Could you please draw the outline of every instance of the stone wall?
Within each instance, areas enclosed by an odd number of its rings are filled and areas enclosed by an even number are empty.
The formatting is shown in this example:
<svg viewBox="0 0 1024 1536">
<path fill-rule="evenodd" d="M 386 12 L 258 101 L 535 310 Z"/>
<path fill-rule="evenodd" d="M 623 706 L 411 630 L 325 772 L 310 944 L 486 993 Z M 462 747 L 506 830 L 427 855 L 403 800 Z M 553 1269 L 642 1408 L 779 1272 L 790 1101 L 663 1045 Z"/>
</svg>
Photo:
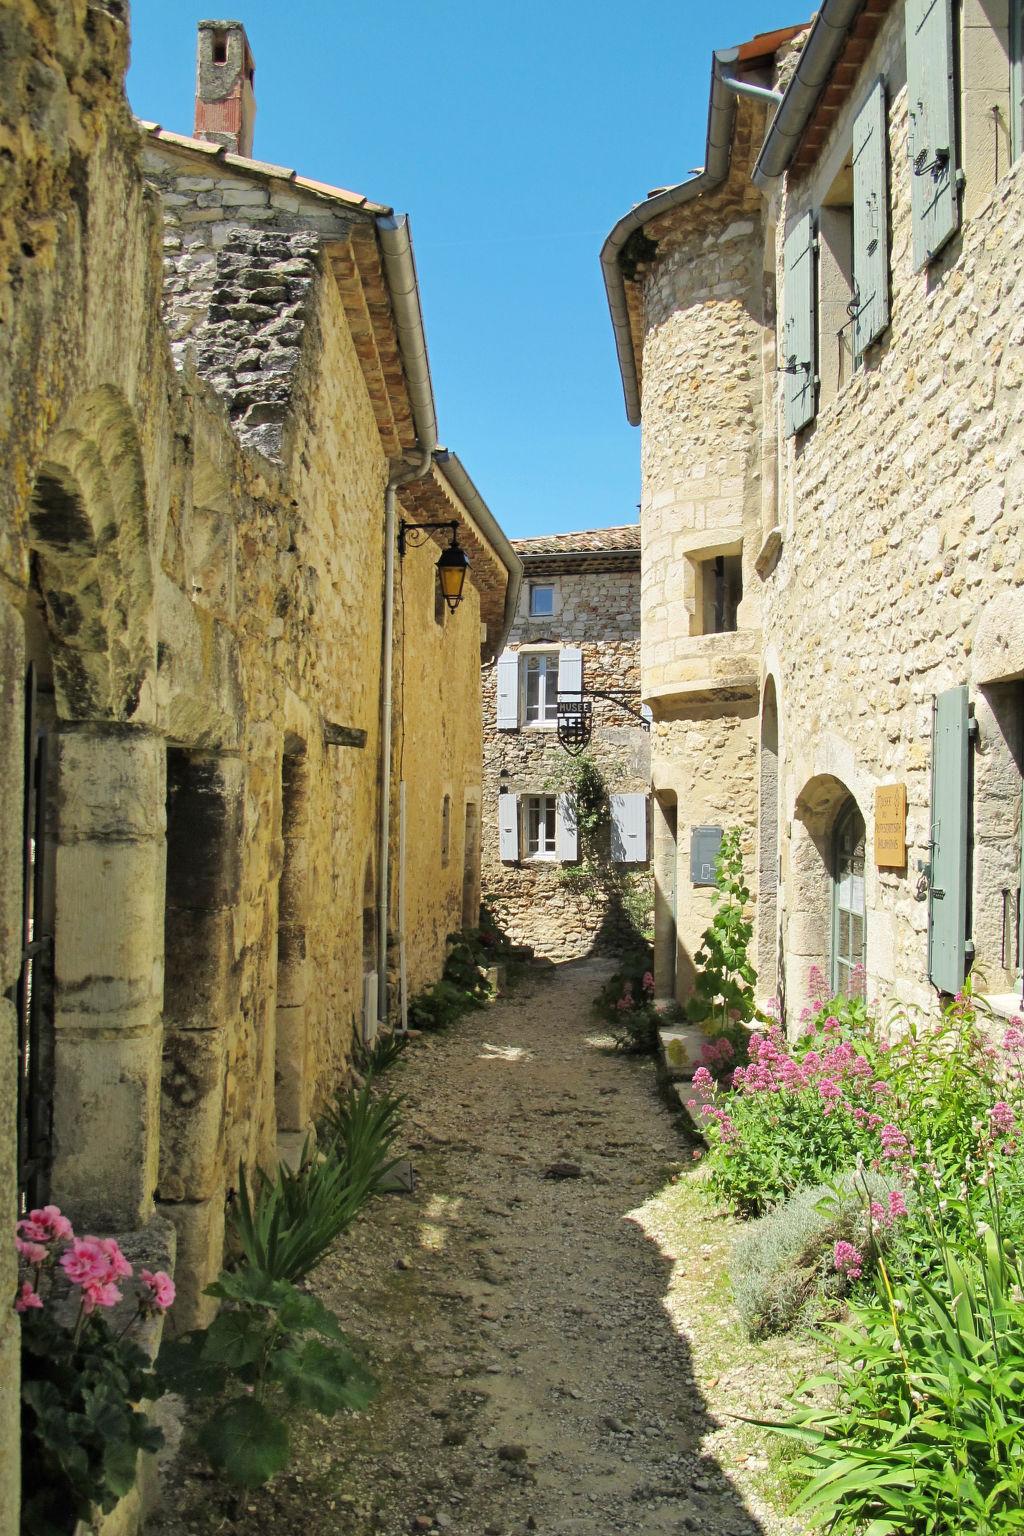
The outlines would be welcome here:
<svg viewBox="0 0 1024 1536">
<path fill-rule="evenodd" d="M 43 922 L 55 928 L 52 975 L 39 973 L 39 996 L 52 986 L 55 1020 L 52 1169 L 41 1190 L 89 1230 L 135 1233 L 134 1251 L 162 1263 L 177 1237 L 178 1329 L 210 1315 L 202 1290 L 221 1265 L 226 1201 L 242 1162 L 273 1164 L 281 1134 L 302 1137 L 323 1097 L 344 1077 L 362 1013 L 363 973 L 375 960 L 384 491 L 392 453 L 409 444 L 402 369 L 352 322 L 361 280 L 344 237 L 360 216 L 324 192 L 254 192 L 256 171 L 242 176 L 248 201 L 232 202 L 229 185 L 206 186 L 204 148 L 179 150 L 172 179 L 199 182 L 162 211 L 172 150 L 141 166 L 142 141 L 122 95 L 128 30 L 117 1 L 58 7 L 20 0 L 6 8 L 0 82 L 0 147 L 9 167 L 0 205 L 0 257 L 13 278 L 1 300 L 0 399 L 7 423 L 0 480 L 0 1038 L 0 1193 L 8 1226 L 15 1218 L 16 1021 L 10 998 L 20 965 L 25 668 L 35 666 L 40 718 L 49 738 Z M 409 795 L 417 806 L 479 798 L 481 602 L 470 574 L 465 604 L 439 631 L 433 612 L 434 550 L 427 548 L 396 575 L 401 643 L 395 654 L 396 697 L 405 705 Z M 418 850 L 407 864 L 410 973 L 420 985 L 438 976 L 463 895 L 461 832 L 453 838 L 448 880 Z M 0 1532 L 17 1529 L 18 1323 L 9 1310 L 0 1321 Z M 473 554 L 492 608 L 501 611 L 493 560 Z M 336 745 L 338 726 L 365 733 L 365 745 Z M 374 316 L 386 332 L 391 310 L 373 293 Z M 373 217 L 362 215 L 361 235 L 374 248 Z M 0 1282 L 14 1289 L 7 1249 Z"/>
<path fill-rule="evenodd" d="M 652 221 L 643 228 L 649 243 L 635 273 L 634 302 L 642 344 L 642 502 L 643 560 L 642 623 L 643 695 L 654 711 L 651 770 L 660 812 L 654 824 L 658 892 L 655 977 L 660 995 L 685 998 L 693 982 L 692 955 L 712 913 L 708 889 L 690 882 L 690 842 L 695 826 L 741 826 L 745 831 L 752 886 L 756 820 L 757 703 L 760 645 L 760 581 L 755 568 L 762 542 L 763 354 L 765 325 L 773 318 L 774 285 L 763 269 L 761 198 L 750 183 L 750 169 L 764 130 L 762 107 L 740 99 L 729 174 L 722 186 Z M 706 591 L 717 555 L 739 558 L 743 586 L 733 631 L 708 633 Z"/>
<path fill-rule="evenodd" d="M 498 799 L 501 788 L 519 795 L 550 793 L 563 786 L 572 761 L 558 744 L 553 728 L 531 726 L 512 731 L 496 729 L 496 671 L 492 665 L 484 670 L 483 895 L 513 939 L 550 958 L 562 961 L 592 952 L 612 952 L 629 938 L 630 928 L 616 893 L 621 875 L 640 893 L 640 906 L 651 891 L 650 866 L 613 865 L 603 848 L 607 884 L 581 889 L 565 877 L 575 866 L 522 859 L 515 863 L 501 862 L 498 838 Z M 517 617 L 509 633 L 508 648 L 578 646 L 582 653 L 586 688 L 627 691 L 631 705 L 639 706 L 639 572 L 635 558 L 624 565 L 620 556 L 613 569 L 573 570 L 557 563 L 529 560 Z M 612 703 L 599 699 L 594 700 L 594 734 L 587 754 L 599 768 L 610 792 L 648 793 L 650 785 L 650 736 Z M 530 579 L 554 583 L 556 613 L 550 618 L 529 617 Z"/>
<path fill-rule="evenodd" d="M 928 861 L 932 698 L 946 688 L 968 682 L 981 736 L 974 751 L 973 924 L 978 972 L 992 991 L 1009 989 L 1000 951 L 1003 886 L 1017 887 L 1015 813 L 1020 791 L 1019 745 L 1008 741 L 997 688 L 1024 674 L 1024 652 L 1017 622 L 1024 582 L 1024 416 L 1021 313 L 1024 306 L 1024 241 L 1020 220 L 1024 163 L 987 155 L 994 142 L 991 103 L 965 89 L 963 103 L 967 180 L 963 228 L 925 272 L 912 271 L 903 8 L 896 5 L 874 45 L 814 167 L 787 187 L 773 258 L 793 217 L 816 204 L 846 150 L 854 108 L 879 73 L 888 79 L 892 301 L 891 325 L 806 431 L 783 444 L 778 519 L 782 552 L 764 587 L 766 667 L 779 695 L 784 946 L 789 997 L 797 1004 L 804 993 L 807 965 L 827 959 L 817 896 L 826 880 L 827 839 L 805 808 L 832 783 L 853 794 L 867 824 L 867 993 L 931 1007 L 935 996 L 927 981 L 927 904 L 918 898 L 919 863 Z M 872 856 L 875 787 L 896 782 L 907 784 L 909 861 L 905 871 L 878 870 Z M 1001 46 L 987 5 L 968 15 L 990 53 Z M 965 70 L 979 72 L 978 37 L 962 49 Z M 995 66 L 984 74 L 989 91 L 1001 88 Z"/>
</svg>

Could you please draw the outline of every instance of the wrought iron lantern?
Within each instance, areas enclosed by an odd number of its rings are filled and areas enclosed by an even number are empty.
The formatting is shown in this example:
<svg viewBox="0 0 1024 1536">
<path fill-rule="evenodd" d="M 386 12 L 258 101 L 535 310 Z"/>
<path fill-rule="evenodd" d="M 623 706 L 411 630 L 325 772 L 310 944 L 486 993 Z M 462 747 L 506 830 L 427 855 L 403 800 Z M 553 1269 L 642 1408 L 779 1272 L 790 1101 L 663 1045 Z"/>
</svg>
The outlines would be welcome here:
<svg viewBox="0 0 1024 1536">
<path fill-rule="evenodd" d="M 449 610 L 453 613 L 463 598 L 466 575 L 470 564 L 468 556 L 458 541 L 458 521 L 450 521 L 413 524 L 401 519 L 399 526 L 398 544 L 399 556 L 404 557 L 407 545 L 416 545 L 422 542 L 429 531 L 448 528 L 451 532 L 451 543 L 442 552 L 436 564 L 436 568 L 443 598 Z"/>
</svg>

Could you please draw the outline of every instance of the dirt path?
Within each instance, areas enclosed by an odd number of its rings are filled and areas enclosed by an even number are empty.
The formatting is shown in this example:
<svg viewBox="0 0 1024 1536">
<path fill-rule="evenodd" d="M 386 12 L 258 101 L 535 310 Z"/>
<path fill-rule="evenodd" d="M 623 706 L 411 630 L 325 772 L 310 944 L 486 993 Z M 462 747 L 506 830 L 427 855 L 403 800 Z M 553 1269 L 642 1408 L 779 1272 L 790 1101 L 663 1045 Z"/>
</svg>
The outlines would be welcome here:
<svg viewBox="0 0 1024 1536">
<path fill-rule="evenodd" d="M 407 1098 L 407 1147 L 419 1174 L 416 1192 L 377 1200 L 317 1274 L 317 1288 L 353 1335 L 369 1343 L 382 1392 L 369 1412 L 358 1418 L 310 1422 L 292 1469 L 249 1500 L 242 1530 L 342 1533 L 438 1531 L 460 1536 L 508 1536 L 532 1529 L 558 1536 L 700 1532 L 710 1536 L 780 1536 L 798 1528 L 767 1512 L 757 1490 L 766 1464 L 744 1428 L 713 1421 L 700 1388 L 722 1382 L 720 1395 L 730 1412 L 756 1411 L 778 1390 L 774 1356 L 735 1364 L 714 1327 L 719 1301 L 706 1294 L 722 1239 L 694 1200 L 666 1204 L 665 1181 L 690 1157 L 675 1118 L 658 1094 L 653 1063 L 615 1056 L 595 1026 L 589 1005 L 610 965 L 592 960 L 531 973 L 515 994 L 410 1050 L 388 1081 Z M 224 1528 L 225 1500 L 208 1478 L 185 1478 L 161 1523 L 169 1533 Z"/>
</svg>

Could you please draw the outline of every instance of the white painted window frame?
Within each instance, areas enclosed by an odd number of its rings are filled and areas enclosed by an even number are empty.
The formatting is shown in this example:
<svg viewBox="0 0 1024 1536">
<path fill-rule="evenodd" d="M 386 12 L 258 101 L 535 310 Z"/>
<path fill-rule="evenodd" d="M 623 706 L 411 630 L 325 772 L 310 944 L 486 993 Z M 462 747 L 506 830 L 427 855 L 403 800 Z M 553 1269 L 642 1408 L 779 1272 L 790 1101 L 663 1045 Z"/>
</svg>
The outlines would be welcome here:
<svg viewBox="0 0 1024 1536">
<path fill-rule="evenodd" d="M 529 585 L 528 608 L 528 614 L 530 618 L 551 618 L 555 616 L 556 610 L 556 587 L 554 581 L 531 581 Z M 534 594 L 539 591 L 549 592 L 551 597 L 551 607 L 545 610 L 540 610 L 534 607 Z"/>
<path fill-rule="evenodd" d="M 521 652 L 520 673 L 520 718 L 526 730 L 557 730 L 557 679 L 561 666 L 561 652 L 555 648 L 540 650 L 525 650 Z M 538 663 L 538 717 L 531 719 L 528 713 L 528 676 L 531 662 Z M 548 686 L 552 660 L 555 668 L 556 686 L 548 698 Z"/>
<path fill-rule="evenodd" d="M 553 794 L 528 794 L 521 797 L 522 814 L 521 843 L 524 862 L 558 862 L 558 815 L 557 796 Z M 535 813 L 537 820 L 537 839 L 534 847 L 533 822 Z M 547 826 L 550 820 L 550 848 L 540 846 L 542 841 L 546 845 L 548 841 Z M 545 825 L 543 839 L 540 834 L 542 819 Z"/>
</svg>

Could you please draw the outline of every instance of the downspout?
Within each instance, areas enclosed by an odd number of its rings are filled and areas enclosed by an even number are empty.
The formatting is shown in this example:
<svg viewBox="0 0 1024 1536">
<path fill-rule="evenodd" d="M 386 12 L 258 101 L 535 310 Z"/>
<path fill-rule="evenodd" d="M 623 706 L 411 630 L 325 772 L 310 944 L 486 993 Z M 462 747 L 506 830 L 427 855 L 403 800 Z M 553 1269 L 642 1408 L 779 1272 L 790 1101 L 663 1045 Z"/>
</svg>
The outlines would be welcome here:
<svg viewBox="0 0 1024 1536">
<path fill-rule="evenodd" d="M 753 183 L 764 192 L 785 171 L 824 88 L 844 48 L 851 25 L 864 7 L 865 0 L 823 0 L 800 54 L 796 69 L 784 93 L 780 107 L 773 120 L 752 172 Z"/>
<path fill-rule="evenodd" d="M 394 585 L 397 489 L 428 474 L 437 442 L 437 424 L 417 279 L 407 215 L 377 217 L 376 222 L 417 438 L 416 457 L 411 465 L 403 461 L 393 468 L 384 492 L 384 573 L 381 672 L 381 750 L 379 784 L 380 809 L 379 814 L 377 934 L 378 1019 L 386 1024 L 388 1013 L 387 978 L 388 922 L 389 918 L 391 761 L 393 713 Z"/>
</svg>

